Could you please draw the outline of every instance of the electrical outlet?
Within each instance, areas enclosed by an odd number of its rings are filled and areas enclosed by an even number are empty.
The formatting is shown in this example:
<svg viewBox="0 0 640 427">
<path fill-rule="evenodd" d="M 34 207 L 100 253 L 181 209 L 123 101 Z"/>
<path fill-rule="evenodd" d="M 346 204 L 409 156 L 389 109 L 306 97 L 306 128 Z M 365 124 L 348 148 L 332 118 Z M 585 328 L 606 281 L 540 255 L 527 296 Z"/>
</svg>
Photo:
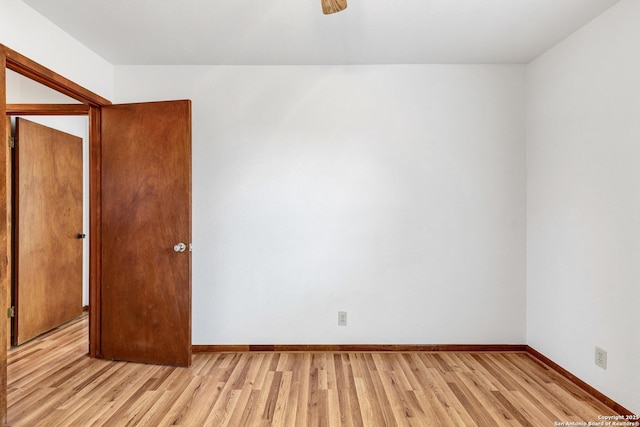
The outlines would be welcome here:
<svg viewBox="0 0 640 427">
<path fill-rule="evenodd" d="M 607 369 L 607 352 L 604 350 L 596 346 L 595 351 L 595 364 L 603 369 Z"/>
<path fill-rule="evenodd" d="M 347 312 L 345 311 L 339 311 L 338 314 L 338 325 L 341 326 L 347 326 Z"/>
</svg>

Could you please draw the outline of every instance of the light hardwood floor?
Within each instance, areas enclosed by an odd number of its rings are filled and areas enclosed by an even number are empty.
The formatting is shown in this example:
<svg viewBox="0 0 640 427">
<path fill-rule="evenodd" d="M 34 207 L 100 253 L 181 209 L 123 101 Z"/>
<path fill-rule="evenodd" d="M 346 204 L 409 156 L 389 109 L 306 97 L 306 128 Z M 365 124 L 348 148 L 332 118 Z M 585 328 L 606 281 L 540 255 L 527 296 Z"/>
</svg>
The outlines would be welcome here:
<svg viewBox="0 0 640 427">
<path fill-rule="evenodd" d="M 579 421 L 598 421 L 598 415 L 614 415 L 611 410 L 553 371 L 525 353 L 230 353 L 194 354 L 192 368 L 174 368 L 90 359 L 87 355 L 87 318 L 84 316 L 44 336 L 9 352 L 8 361 L 8 421 L 10 426 L 107 425 L 111 426 L 164 425 L 202 426 L 475 426 L 554 426 L 554 422 Z"/>
</svg>

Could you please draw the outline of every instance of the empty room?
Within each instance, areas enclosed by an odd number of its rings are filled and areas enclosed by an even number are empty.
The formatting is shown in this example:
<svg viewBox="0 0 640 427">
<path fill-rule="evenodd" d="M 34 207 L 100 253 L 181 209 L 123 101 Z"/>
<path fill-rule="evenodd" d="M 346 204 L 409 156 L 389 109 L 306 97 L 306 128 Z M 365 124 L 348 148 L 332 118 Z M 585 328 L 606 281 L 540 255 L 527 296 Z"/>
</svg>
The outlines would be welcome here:
<svg viewBox="0 0 640 427">
<path fill-rule="evenodd" d="M 8 317 L 0 326 L 1 425 L 371 426 L 640 425 L 640 319 L 637 308 L 640 293 L 640 1 L 636 0 L 366 0 L 205 1 L 1 0 L 0 11 L 0 132 L 8 142 L 1 154 L 0 255 L 8 260 L 0 273 L 0 301 L 6 301 Z M 72 168 L 58 149 L 74 143 L 76 191 L 61 177 Z M 67 230 L 61 221 L 71 216 L 69 194 L 77 196 L 76 222 Z M 62 260 L 67 247 L 75 248 L 73 270 Z M 44 314 L 61 307 L 71 301 L 65 315 Z M 36 131 L 61 140 L 29 139 Z M 40 190 L 55 188 L 46 201 Z"/>
</svg>

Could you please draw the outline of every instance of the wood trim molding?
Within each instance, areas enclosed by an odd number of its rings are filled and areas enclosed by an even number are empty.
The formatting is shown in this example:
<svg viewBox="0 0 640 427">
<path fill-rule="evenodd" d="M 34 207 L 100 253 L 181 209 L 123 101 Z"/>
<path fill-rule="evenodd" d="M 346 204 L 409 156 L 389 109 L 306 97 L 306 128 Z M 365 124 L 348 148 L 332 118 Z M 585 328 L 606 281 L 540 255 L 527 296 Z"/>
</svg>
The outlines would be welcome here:
<svg viewBox="0 0 640 427">
<path fill-rule="evenodd" d="M 0 45 L 5 57 L 5 67 L 22 75 L 81 102 L 84 104 L 97 107 L 105 105 L 111 105 L 110 101 L 92 92 L 73 82 L 17 52 L 3 45 Z"/>
<path fill-rule="evenodd" d="M 23 116 L 27 115 L 68 116 L 79 116 L 88 115 L 90 107 L 83 104 L 7 104 L 6 109 L 6 115 L 15 116 L 19 115 Z"/>
<path fill-rule="evenodd" d="M 89 357 L 102 357 L 101 342 L 101 270 L 101 238 L 102 234 L 101 221 L 101 117 L 101 107 L 90 107 L 89 118 L 89 210 L 89 301 L 90 308 L 89 315 Z"/>
<path fill-rule="evenodd" d="M 497 344 L 485 345 L 450 344 L 440 345 L 389 344 L 273 344 L 269 345 L 192 345 L 192 353 L 237 352 L 350 352 L 526 352 L 526 345 Z"/>
<path fill-rule="evenodd" d="M 7 340 L 7 322 L 3 320 L 0 326 L 0 425 L 6 425 L 7 417 L 7 350 L 6 346 Z M 5 117 L 6 103 L 6 60 L 4 51 L 0 48 L 0 135 L 2 135 L 2 139 L 6 138 L 6 121 Z M 5 265 L 0 272 L 0 301 L 7 302 L 7 294 L 9 283 L 7 276 L 9 266 Z M 7 201 L 6 197 L 0 197 L 0 228 L 6 231 L 7 207 Z M 6 244 L 0 245 L 0 259 L 6 259 L 8 253 L 7 240 L 6 234 L 3 239 Z M 0 178 L 0 193 L 5 194 L 7 190 L 6 173 L 4 173 L 2 178 Z"/>
<path fill-rule="evenodd" d="M 528 345 L 526 345 L 526 351 L 533 359 L 551 369 L 572 382 L 577 386 L 605 405 L 612 409 L 617 413 L 621 415 L 637 415 L 608 397 L 556 363 Z"/>
</svg>

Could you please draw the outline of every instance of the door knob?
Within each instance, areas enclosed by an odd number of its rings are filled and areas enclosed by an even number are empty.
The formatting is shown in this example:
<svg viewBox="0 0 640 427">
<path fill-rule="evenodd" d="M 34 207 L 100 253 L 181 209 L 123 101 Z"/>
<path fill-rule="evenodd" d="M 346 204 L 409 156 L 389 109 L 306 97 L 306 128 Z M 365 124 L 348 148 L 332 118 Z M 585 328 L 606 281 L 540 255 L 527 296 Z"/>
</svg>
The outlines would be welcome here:
<svg viewBox="0 0 640 427">
<path fill-rule="evenodd" d="M 179 243 L 175 245 L 173 249 L 174 249 L 175 252 L 184 252 L 186 249 L 186 245 L 183 243 Z"/>
</svg>

